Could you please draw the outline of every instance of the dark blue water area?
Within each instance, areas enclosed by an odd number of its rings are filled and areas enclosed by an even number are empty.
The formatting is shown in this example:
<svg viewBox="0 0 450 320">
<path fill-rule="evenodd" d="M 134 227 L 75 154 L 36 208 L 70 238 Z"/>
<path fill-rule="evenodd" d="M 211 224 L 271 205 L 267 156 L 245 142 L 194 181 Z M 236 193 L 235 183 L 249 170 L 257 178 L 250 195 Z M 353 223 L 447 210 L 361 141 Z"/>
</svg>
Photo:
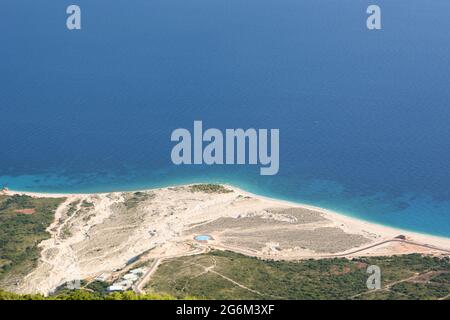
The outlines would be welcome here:
<svg viewBox="0 0 450 320">
<path fill-rule="evenodd" d="M 320 206 L 360 218 L 405 229 L 450 237 L 450 2 L 446 0 L 376 0 L 382 11 L 382 31 L 369 31 L 366 27 L 366 8 L 374 1 L 356 0 L 133 0 L 75 0 L 3 0 L 0 5 L 0 182 L 15 190 L 50 192 L 100 192 L 149 188 L 196 182 L 217 182 L 230 183 L 259 194 Z M 174 166 L 170 158 L 172 130 L 182 127 L 192 129 L 194 120 L 202 120 L 205 128 L 280 128 L 280 172 L 274 176 L 259 176 L 259 166 Z M 66 7 L 74 2 L 82 9 L 82 31 L 66 30 Z"/>
</svg>

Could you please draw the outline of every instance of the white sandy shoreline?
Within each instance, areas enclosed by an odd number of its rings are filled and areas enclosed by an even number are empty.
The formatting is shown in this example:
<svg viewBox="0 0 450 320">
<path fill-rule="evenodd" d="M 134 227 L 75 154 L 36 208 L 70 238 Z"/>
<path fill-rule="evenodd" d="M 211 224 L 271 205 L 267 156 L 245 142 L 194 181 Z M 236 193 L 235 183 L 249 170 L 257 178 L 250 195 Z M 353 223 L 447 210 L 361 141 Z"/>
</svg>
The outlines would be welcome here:
<svg viewBox="0 0 450 320">
<path fill-rule="evenodd" d="M 259 195 L 253 194 L 232 186 L 224 185 L 228 187 L 252 197 L 263 199 L 267 201 L 272 201 L 278 204 L 286 204 L 284 205 L 299 207 L 312 210 L 317 211 L 327 216 L 332 220 L 336 221 L 340 221 L 348 223 L 354 223 L 367 225 L 368 227 L 377 229 L 381 228 L 383 232 L 388 232 L 396 236 L 401 235 L 414 235 L 418 237 L 433 238 L 437 240 L 444 241 L 448 241 L 450 246 L 450 237 L 435 236 L 435 235 L 417 232 L 399 228 L 392 227 L 361 219 L 356 218 L 348 215 L 324 208 L 320 207 L 297 202 L 272 198 Z"/>
<path fill-rule="evenodd" d="M 341 257 L 349 258 L 373 256 L 390 256 L 416 253 L 447 258 L 450 254 L 450 238 L 427 235 L 382 225 L 347 216 L 324 208 L 261 196 L 227 184 L 220 184 L 233 192 L 220 193 L 194 192 L 188 187 L 195 184 L 181 184 L 176 186 L 143 190 L 136 203 L 133 191 L 81 194 L 56 194 L 13 191 L 3 192 L 8 195 L 23 194 L 35 197 L 62 197 L 67 199 L 55 210 L 54 222 L 48 228 L 50 238 L 40 242 L 41 258 L 38 267 L 25 277 L 18 287 L 12 288 L 15 293 L 41 292 L 47 294 L 60 285 L 75 278 L 90 279 L 124 269 L 130 259 L 140 256 L 146 261 L 204 253 L 211 249 L 232 251 L 249 256 L 254 256 L 262 259 L 296 261 L 307 259 L 323 259 Z M 195 240 L 199 234 L 210 235 L 211 239 L 204 243 Z M 82 206 L 86 201 L 90 206 Z"/>
<path fill-rule="evenodd" d="M 391 239 L 402 234 L 415 241 L 425 243 L 450 250 L 450 237 L 439 236 L 388 226 L 365 220 L 353 217 L 334 211 L 324 208 L 297 202 L 272 198 L 252 193 L 232 185 L 221 183 L 216 183 L 233 190 L 237 193 L 257 199 L 263 200 L 271 204 L 275 207 L 280 205 L 307 209 L 319 212 L 333 221 L 345 225 L 350 232 L 363 231 L 376 234 L 380 236 L 380 240 L 385 239 Z M 100 192 L 98 193 L 53 193 L 31 192 L 15 190 L 9 190 L 3 193 L 9 195 L 19 194 L 28 195 L 34 197 L 68 198 L 73 197 L 99 195 L 103 195 L 126 192 L 147 191 L 166 189 L 176 187 L 189 186 L 203 183 L 182 184 L 159 188 L 145 189 L 129 191 Z"/>
</svg>

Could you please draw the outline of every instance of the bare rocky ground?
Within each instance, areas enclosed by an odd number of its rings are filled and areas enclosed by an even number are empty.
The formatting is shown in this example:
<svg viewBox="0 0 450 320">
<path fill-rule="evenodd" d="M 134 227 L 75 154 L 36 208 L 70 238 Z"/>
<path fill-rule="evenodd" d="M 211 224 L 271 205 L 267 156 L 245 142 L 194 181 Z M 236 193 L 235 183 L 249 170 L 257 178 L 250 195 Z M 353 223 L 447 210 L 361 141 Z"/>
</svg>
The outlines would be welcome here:
<svg viewBox="0 0 450 320">
<path fill-rule="evenodd" d="M 238 248 L 245 248 L 267 253 L 294 249 L 323 253 L 335 253 L 344 251 L 370 242 L 370 240 L 360 235 L 346 233 L 338 227 L 334 227 L 333 222 L 325 218 L 318 212 L 301 208 L 290 208 L 288 209 L 269 209 L 245 216 L 239 216 L 235 218 L 221 218 L 206 224 L 192 228 L 188 231 L 200 234 L 210 234 L 223 244 Z"/>
<path fill-rule="evenodd" d="M 15 291 L 22 293 L 49 293 L 62 284 L 79 279 L 91 279 L 101 274 L 111 274 L 126 267 L 145 253 L 145 259 L 150 260 L 192 252 L 193 246 L 200 245 L 278 259 L 297 259 L 338 253 L 365 246 L 383 239 L 379 229 L 345 219 L 336 219 L 323 212 L 305 207 L 294 207 L 289 204 L 251 196 L 233 187 L 233 192 L 217 193 L 193 192 L 189 185 L 148 191 L 86 195 L 72 195 L 56 210 L 54 223 L 48 228 L 51 238 L 41 243 L 41 259 L 38 267 L 27 275 L 18 285 Z M 197 243 L 192 239 L 199 234 L 211 235 L 213 240 L 207 243 Z M 395 231 L 385 232 L 384 237 L 391 237 Z M 382 250 L 377 248 L 379 254 L 383 254 Z M 409 254 L 413 249 L 403 251 Z"/>
</svg>

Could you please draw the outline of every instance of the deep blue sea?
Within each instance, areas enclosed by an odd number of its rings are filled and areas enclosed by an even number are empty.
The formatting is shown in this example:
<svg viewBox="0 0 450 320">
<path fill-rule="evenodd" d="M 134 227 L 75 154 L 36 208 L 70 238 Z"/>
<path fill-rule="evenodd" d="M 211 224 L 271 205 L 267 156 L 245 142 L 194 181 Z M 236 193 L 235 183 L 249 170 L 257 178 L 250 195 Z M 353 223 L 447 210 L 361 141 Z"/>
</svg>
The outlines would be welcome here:
<svg viewBox="0 0 450 320">
<path fill-rule="evenodd" d="M 15 190 L 50 192 L 93 192 L 150 188 L 190 182 L 219 182 L 230 183 L 263 195 L 320 206 L 360 218 L 406 229 L 450 237 L 450 1 L 446 0 L 144 0 L 2 0 L 0 4 L 0 182 Z M 280 170 L 277 176 L 259 176 L 259 166 L 174 166 L 170 158 L 172 130 L 182 127 L 191 128 L 194 120 L 202 120 L 205 127 L 225 128 L 280 128 Z M 74 2 L 82 9 L 82 31 L 66 30 L 66 7 Z M 382 31 L 370 31 L 366 28 L 367 6 L 374 3 L 382 8 Z"/>
</svg>

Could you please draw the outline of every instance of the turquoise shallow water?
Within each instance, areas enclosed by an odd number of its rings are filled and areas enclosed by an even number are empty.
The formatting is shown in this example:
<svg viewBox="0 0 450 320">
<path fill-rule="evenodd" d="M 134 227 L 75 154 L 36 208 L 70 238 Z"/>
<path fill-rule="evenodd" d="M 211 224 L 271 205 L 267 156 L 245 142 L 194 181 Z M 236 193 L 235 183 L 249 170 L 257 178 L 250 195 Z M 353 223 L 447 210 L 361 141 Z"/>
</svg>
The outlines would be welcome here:
<svg viewBox="0 0 450 320">
<path fill-rule="evenodd" d="M 5 15 L 0 21 L 2 46 L 0 53 L 0 183 L 7 183 L 11 189 L 47 192 L 98 192 L 141 189 L 195 182 L 220 182 L 232 184 L 257 194 L 319 206 L 364 219 L 401 228 L 450 237 L 450 124 L 450 36 L 449 1 L 378 1 L 383 13 L 383 30 L 371 33 L 365 28 L 366 10 L 371 1 L 255 0 L 238 1 L 176 0 L 95 1 L 79 0 L 83 15 L 83 30 L 69 33 L 65 28 L 66 3 L 49 0 L 4 0 L 1 5 Z M 280 128 L 280 172 L 275 177 L 261 177 L 256 166 L 206 166 L 176 167 L 170 161 L 171 131 L 180 127 L 191 128 L 194 120 L 203 120 L 205 127 L 228 128 Z"/>
</svg>

